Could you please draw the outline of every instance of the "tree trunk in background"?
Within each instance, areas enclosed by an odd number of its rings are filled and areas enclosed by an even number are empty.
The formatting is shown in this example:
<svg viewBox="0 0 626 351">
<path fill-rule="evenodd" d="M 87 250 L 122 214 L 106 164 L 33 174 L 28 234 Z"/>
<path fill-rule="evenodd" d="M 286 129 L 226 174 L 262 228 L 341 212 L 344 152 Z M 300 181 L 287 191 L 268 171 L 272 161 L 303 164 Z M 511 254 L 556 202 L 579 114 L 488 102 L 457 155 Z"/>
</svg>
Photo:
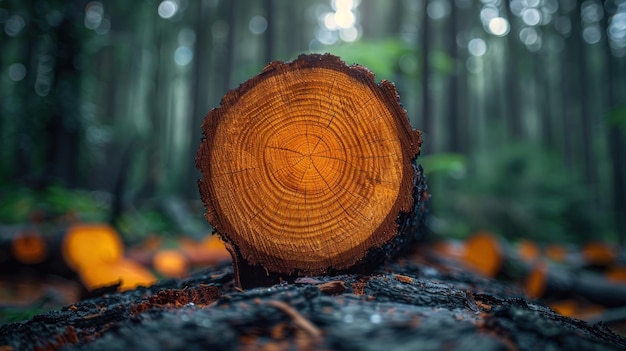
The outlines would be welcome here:
<svg viewBox="0 0 626 351">
<path fill-rule="evenodd" d="M 624 125 L 613 125 L 609 127 L 609 149 L 612 166 L 613 186 L 613 208 L 614 212 L 616 229 L 622 246 L 626 246 L 626 167 L 623 161 L 623 152 L 626 148 L 626 144 L 624 136 Z"/>
<path fill-rule="evenodd" d="M 446 43 L 448 54 L 453 63 L 453 68 L 449 78 L 447 87 L 448 93 L 448 101 L 450 102 L 447 107 L 447 122 L 446 129 L 448 132 L 447 150 L 454 152 L 462 152 L 460 136 L 460 132 L 459 121 L 461 117 L 459 106 L 459 82 L 458 51 L 458 46 L 456 41 L 456 37 L 458 30 L 458 9 L 455 3 L 451 2 L 451 10 Z"/>
<path fill-rule="evenodd" d="M 542 137 L 545 147 L 553 151 L 560 146 L 557 141 L 560 135 L 555 131 L 556 121 L 555 117 L 553 115 L 553 101 L 558 100 L 560 89 L 555 88 L 553 82 L 559 78 L 554 74 L 555 68 L 553 67 L 556 57 L 551 53 L 542 53 L 542 57 L 544 58 L 544 82 L 545 94 L 544 102 L 541 108 L 542 120 Z"/>
<path fill-rule="evenodd" d="M 238 0 L 231 0 L 226 3 L 226 15 L 228 26 L 228 32 L 226 42 L 226 52 L 223 70 L 224 77 L 223 80 L 223 93 L 231 89 L 232 79 L 232 73 L 234 68 L 236 28 L 237 24 L 237 10 Z"/>
<path fill-rule="evenodd" d="M 626 150 L 626 140 L 624 132 L 626 129 L 626 121 L 622 120 L 619 122 L 613 119 L 617 109 L 626 109 L 626 106 L 620 106 L 618 101 L 626 101 L 626 96 L 622 95 L 625 92 L 622 85 L 620 90 L 615 82 L 623 82 L 624 74 L 624 67 L 619 66 L 621 60 L 612 55 L 608 40 L 605 39 L 606 75 L 606 82 L 609 112 L 608 124 L 607 127 L 608 133 L 608 145 L 609 159 L 611 160 L 613 184 L 612 203 L 615 228 L 618 235 L 618 240 L 622 246 L 626 246 L 626 163 L 623 162 L 623 150 Z"/>
<path fill-rule="evenodd" d="M 591 115 L 588 90 L 594 88 L 590 86 L 589 73 L 589 61 L 588 56 L 589 47 L 582 39 L 581 10 L 579 5 L 572 16 L 572 35 L 576 43 L 575 47 L 578 60 L 578 81 L 577 85 L 579 88 L 576 97 L 580 102 L 580 113 L 582 145 L 577 149 L 581 150 L 583 158 L 582 170 L 584 175 L 584 180 L 592 194 L 597 194 L 597 178 L 595 172 L 596 167 L 593 161 L 592 155 L 594 150 L 592 139 L 592 134 L 593 126 L 591 122 Z M 598 196 L 593 196 L 594 200 Z"/>
<path fill-rule="evenodd" d="M 402 28 L 403 22 L 402 20 L 406 11 L 405 6 L 405 1 L 400 1 L 395 3 L 391 11 L 391 20 L 388 21 L 388 33 L 394 35 L 398 35 L 402 32 Z"/>
<path fill-rule="evenodd" d="M 16 130 L 18 135 L 15 140 L 14 163 L 15 167 L 9 167 L 14 176 L 10 178 L 18 179 L 29 182 L 39 182 L 35 179 L 37 171 L 36 159 L 32 157 L 40 153 L 37 143 L 37 136 L 41 131 L 36 127 L 38 123 L 34 123 L 38 115 L 37 110 L 37 101 L 39 101 L 39 97 L 34 97 L 33 92 L 37 75 L 37 61 L 35 57 L 35 49 L 37 46 L 38 39 L 41 35 L 36 26 L 27 26 L 27 36 L 32 40 L 23 41 L 23 64 L 27 69 L 27 73 L 23 81 L 18 84 L 19 92 L 17 96 L 20 97 L 16 115 Z M 27 102 L 28 97 L 33 97 L 37 100 L 29 102 Z M 35 126 L 35 133 L 28 130 Z"/>
<path fill-rule="evenodd" d="M 284 1 L 277 4 L 281 11 L 277 11 L 273 16 L 275 21 L 272 31 L 272 37 L 276 39 L 275 33 L 278 33 L 281 39 L 281 33 L 287 35 L 282 46 L 278 38 L 274 54 L 275 60 L 279 58 L 284 60 L 290 58 L 296 53 L 308 50 L 308 46 L 310 38 L 310 33 L 305 30 L 300 26 L 287 27 L 284 25 L 279 28 L 275 23 L 284 23 L 286 18 L 288 19 L 287 23 L 304 23 L 306 15 L 298 5 L 302 2 L 292 1 Z M 268 24 L 268 28 L 273 24 Z"/>
<path fill-rule="evenodd" d="M 73 3 L 67 3 L 65 7 L 65 17 L 56 31 L 48 38 L 53 42 L 50 53 L 54 58 L 55 63 L 52 74 L 49 93 L 44 99 L 50 99 L 51 107 L 46 114 L 45 121 L 45 128 L 47 136 L 44 178 L 46 182 L 53 181 L 58 181 L 69 187 L 75 187 L 77 183 L 77 175 L 80 138 L 81 125 L 80 112 L 80 77 L 74 62 L 81 52 L 80 46 L 81 41 L 75 39 L 80 36 L 76 28 L 76 23 L 80 23 L 81 9 L 77 9 Z M 38 90 L 38 84 L 45 84 L 36 81 L 34 89 Z M 39 70 L 46 69 L 40 65 Z M 37 74 L 46 74 L 41 71 Z"/>
<path fill-rule="evenodd" d="M 263 34 L 264 42 L 264 46 L 265 60 L 264 65 L 276 59 L 274 44 L 275 41 L 274 36 L 275 19 L 274 12 L 274 0 L 265 0 L 263 1 L 265 16 L 268 24 L 265 33 Z"/>
<path fill-rule="evenodd" d="M 196 35 L 193 66 L 192 81 L 192 92 L 194 96 L 193 116 L 190 120 L 191 124 L 189 128 L 191 137 L 190 138 L 192 154 L 198 147 L 201 139 L 200 128 L 202 121 L 210 109 L 210 104 L 209 97 L 211 93 L 211 87 L 209 83 L 211 75 L 212 57 L 211 53 L 213 44 L 212 36 L 209 29 L 215 20 L 214 15 L 209 10 L 205 2 L 200 1 L 192 3 L 198 7 L 195 9 L 194 28 Z M 198 198 L 197 184 L 194 182 L 188 182 L 185 187 L 185 193 L 188 198 Z M 189 176 L 185 177 L 186 179 L 199 178 L 199 174 L 194 167 L 187 167 Z M 197 175 L 194 177 L 190 176 L 193 174 Z"/>
<path fill-rule="evenodd" d="M 10 146 L 12 155 L 8 170 L 10 178 L 18 179 L 35 188 L 45 187 L 54 184 L 60 184 L 70 187 L 77 187 L 79 179 L 77 172 L 82 128 L 80 114 L 80 77 L 75 62 L 81 51 L 80 45 L 85 38 L 75 23 L 80 23 L 81 9 L 79 4 L 58 2 L 31 1 L 8 5 L 23 15 L 27 24 L 25 37 L 30 38 L 18 44 L 22 49 L 12 51 L 12 58 L 26 67 L 26 75 L 23 81 L 15 83 L 17 92 L 9 92 L 12 98 L 14 122 L 13 133 L 9 137 L 16 142 Z M 46 13 L 38 10 L 43 7 L 64 14 L 57 26 L 45 26 Z M 2 41 L 9 37 L 2 34 Z M 3 79 L 7 79 L 5 74 L 3 70 Z"/>
<path fill-rule="evenodd" d="M 507 116 L 505 116 L 505 129 L 513 138 L 518 139 L 522 137 L 523 133 L 523 125 L 520 101 L 520 86 L 522 82 L 520 79 L 521 69 L 519 59 L 522 53 L 526 51 L 518 36 L 519 29 L 514 26 L 515 21 L 510 20 L 511 27 L 507 42 L 508 47 L 506 63 L 509 68 L 505 70 L 505 82 L 507 110 Z M 506 8 L 508 18 L 512 19 L 516 17 L 511 10 L 509 1 L 504 1 Z"/>
<path fill-rule="evenodd" d="M 421 95 L 422 106 L 421 111 L 422 118 L 421 123 L 421 127 L 426 136 L 427 146 L 428 144 L 428 138 L 433 136 L 433 130 L 430 105 L 431 101 L 429 87 L 430 89 L 430 63 L 429 59 L 430 45 L 430 23 L 427 11 L 429 0 L 424 0 L 424 5 L 422 9 L 421 34 L 420 38 L 422 42 L 418 46 L 418 52 L 421 52 L 421 76 L 422 82 Z M 431 142 L 431 152 L 433 145 Z"/>
<path fill-rule="evenodd" d="M 576 168 L 576 156 L 581 154 L 574 142 L 580 138 L 578 131 L 580 131 L 580 122 L 582 118 L 580 112 L 580 102 L 582 95 L 580 84 L 580 59 L 577 54 L 582 50 L 577 47 L 581 45 L 580 19 L 579 10 L 577 6 L 573 11 L 579 14 L 567 14 L 572 20 L 572 26 L 570 35 L 565 39 L 566 44 L 561 56 L 561 86 L 563 90 L 563 100 L 561 103 L 563 111 L 562 128 L 564 132 L 564 157 L 566 165 L 573 172 Z"/>
<path fill-rule="evenodd" d="M 549 69 L 546 62 L 544 52 L 540 51 L 533 53 L 531 58 L 532 72 L 535 82 L 534 86 L 533 107 L 537 130 L 532 132 L 529 136 L 530 139 L 540 141 L 543 145 L 547 146 L 552 138 L 551 120 L 546 108 L 549 104 L 549 80 L 548 73 Z M 546 40 L 546 34 L 544 34 L 544 43 Z"/>
<path fill-rule="evenodd" d="M 458 93 L 456 112 L 457 110 L 458 138 L 459 152 L 469 154 L 472 150 L 470 143 L 470 120 L 471 116 L 470 111 L 468 83 L 468 77 L 466 67 L 466 63 L 468 56 L 467 50 L 459 50 L 457 38 L 458 33 L 450 34 L 453 36 L 449 39 L 457 45 L 455 60 L 455 69 Z M 472 8 L 470 4 L 466 4 L 460 8 L 455 0 L 453 9 L 457 28 L 460 30 L 467 27 L 469 18 L 463 14 Z"/>
<path fill-rule="evenodd" d="M 156 55 L 156 60 L 153 79 L 154 85 L 149 94 L 149 101 L 154 101 L 150 106 L 151 122 L 149 128 L 153 137 L 146 139 L 147 152 L 146 156 L 147 162 L 145 173 L 145 180 L 138 196 L 142 198 L 150 197 L 157 193 L 160 181 L 160 171 L 163 167 L 162 160 L 164 156 L 161 151 L 161 145 L 164 141 L 164 137 L 162 133 L 162 129 L 163 114 L 167 112 L 167 98 L 163 92 L 166 87 L 166 80 L 161 69 L 163 57 L 164 41 L 165 36 L 163 26 L 163 22 L 157 20 L 154 24 L 156 31 L 154 40 L 157 44 L 155 48 Z"/>
</svg>

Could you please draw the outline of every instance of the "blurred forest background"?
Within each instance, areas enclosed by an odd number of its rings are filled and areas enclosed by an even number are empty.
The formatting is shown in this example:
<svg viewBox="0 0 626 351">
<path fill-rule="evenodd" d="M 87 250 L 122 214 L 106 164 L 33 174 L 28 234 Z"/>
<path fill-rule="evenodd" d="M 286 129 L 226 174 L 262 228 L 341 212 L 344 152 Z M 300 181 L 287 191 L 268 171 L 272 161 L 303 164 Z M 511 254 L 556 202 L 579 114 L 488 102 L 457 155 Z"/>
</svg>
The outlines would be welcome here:
<svg viewBox="0 0 626 351">
<path fill-rule="evenodd" d="M 626 244 L 626 0 L 321 0 L 301 1 L 279 0 L 73 0 L 0 0 L 0 222 L 4 227 L 72 215 L 84 220 L 110 221 L 131 242 L 156 233 L 203 235 L 211 231 L 202 217 L 194 159 L 201 136 L 200 123 L 210 109 L 218 106 L 224 93 L 256 74 L 271 60 L 291 60 L 304 52 L 330 52 L 371 69 L 378 78 L 395 82 L 413 127 L 425 131 L 423 152 L 418 162 L 424 164 L 432 196 L 429 226 L 433 234 L 460 238 L 482 229 L 510 239 L 525 238 L 541 242 L 583 243 L 591 239 Z"/>
</svg>

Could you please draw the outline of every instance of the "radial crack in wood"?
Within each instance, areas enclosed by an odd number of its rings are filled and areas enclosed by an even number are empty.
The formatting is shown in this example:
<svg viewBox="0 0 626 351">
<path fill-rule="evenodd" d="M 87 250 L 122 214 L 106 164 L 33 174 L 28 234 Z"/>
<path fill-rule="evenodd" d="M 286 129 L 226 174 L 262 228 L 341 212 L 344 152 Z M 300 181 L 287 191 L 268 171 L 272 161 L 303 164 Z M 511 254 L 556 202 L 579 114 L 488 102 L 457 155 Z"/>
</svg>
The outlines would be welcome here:
<svg viewBox="0 0 626 351">
<path fill-rule="evenodd" d="M 403 225 L 424 213 L 422 203 L 417 211 L 415 205 L 426 196 L 421 170 L 412 164 L 420 152 L 421 131 L 412 130 L 393 84 L 387 81 L 376 84 L 372 73 L 359 65 L 348 66 L 334 55 L 302 55 L 293 62 L 272 62 L 259 74 L 224 96 L 220 107 L 210 111 L 202 125 L 203 137 L 195 163 L 202 174 L 198 187 L 207 211 L 206 218 L 224 239 L 232 255 L 240 287 L 260 285 L 300 276 L 352 270 L 380 263 L 392 246 L 405 241 L 415 225 Z"/>
</svg>

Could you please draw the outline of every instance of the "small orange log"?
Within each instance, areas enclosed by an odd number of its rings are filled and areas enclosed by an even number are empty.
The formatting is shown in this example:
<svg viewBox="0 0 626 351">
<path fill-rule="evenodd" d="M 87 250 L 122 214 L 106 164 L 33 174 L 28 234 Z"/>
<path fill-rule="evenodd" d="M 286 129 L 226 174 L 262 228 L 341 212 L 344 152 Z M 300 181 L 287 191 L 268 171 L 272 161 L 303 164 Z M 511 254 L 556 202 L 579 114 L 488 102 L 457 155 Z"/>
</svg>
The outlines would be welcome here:
<svg viewBox="0 0 626 351">
<path fill-rule="evenodd" d="M 161 274 L 167 277 L 177 277 L 179 278 L 184 276 L 188 273 L 189 267 L 189 261 L 181 251 L 172 249 L 163 249 L 156 252 L 153 258 L 153 268 Z"/>
<path fill-rule="evenodd" d="M 503 255 L 499 240 L 496 236 L 488 232 L 481 231 L 474 234 L 467 239 L 465 243 L 464 260 L 473 269 L 487 276 L 493 277 L 501 270 L 503 259 Z"/>
<path fill-rule="evenodd" d="M 210 111 L 202 126 L 203 138 L 195 162 L 202 175 L 198 185 L 207 211 L 206 217 L 223 239 L 232 255 L 239 284 L 250 286 L 271 284 L 283 279 L 363 268 L 380 262 L 401 239 L 409 236 L 402 230 L 414 215 L 415 205 L 426 191 L 421 174 L 413 163 L 420 151 L 421 132 L 411 129 L 405 110 L 400 106 L 395 86 L 386 80 L 376 84 L 372 73 L 359 65 L 347 66 L 335 55 L 302 55 L 292 63 L 272 62 L 258 75 L 225 95 L 219 108 Z M 421 188 L 414 190 L 417 178 L 422 180 Z"/>
<path fill-rule="evenodd" d="M 545 291 L 548 284 L 548 266 L 546 262 L 540 260 L 536 262 L 530 269 L 526 278 L 524 286 L 527 295 L 532 298 L 538 298 L 542 297 Z"/>
<path fill-rule="evenodd" d="M 517 252 L 519 257 L 523 262 L 527 263 L 531 263 L 537 260 L 540 256 L 541 251 L 538 245 L 532 241 L 526 240 L 521 240 L 517 246 Z"/>
<path fill-rule="evenodd" d="M 11 250 L 14 257 L 20 262 L 26 264 L 35 264 L 44 261 L 48 255 L 48 247 L 42 235 L 34 230 L 24 230 L 16 235 L 13 239 L 11 245 Z"/>
<path fill-rule="evenodd" d="M 124 247 L 122 241 L 117 231 L 110 226 L 105 224 L 89 224 L 85 223 L 72 225 L 68 230 L 64 238 L 62 250 L 63 256 L 67 264 L 73 269 L 77 271 L 82 268 L 88 266 L 96 266 L 103 262 L 115 262 L 120 260 L 124 255 Z"/>
<path fill-rule="evenodd" d="M 615 261 L 617 257 L 617 253 L 614 247 L 604 243 L 598 242 L 589 242 L 583 246 L 582 251 L 582 255 L 585 260 L 589 265 L 606 267 L 612 265 Z"/>
<path fill-rule="evenodd" d="M 626 282 L 626 266 L 616 266 L 611 268 L 606 272 L 606 276 L 608 280 L 616 283 L 620 283 L 625 284 Z"/>
<path fill-rule="evenodd" d="M 120 282 L 120 290 L 131 289 L 139 285 L 150 285 L 156 281 L 151 272 L 137 262 L 125 258 L 122 240 L 116 230 L 107 224 L 94 223 L 94 224 L 81 223 L 72 225 L 68 230 L 64 238 L 62 252 L 66 263 L 77 272 L 86 288 L 90 290 Z"/>
<path fill-rule="evenodd" d="M 568 250 L 564 247 L 560 245 L 556 244 L 550 244 L 545 248 L 544 252 L 547 257 L 553 261 L 557 262 L 562 263 L 566 260 L 566 257 L 568 253 Z"/>
<path fill-rule="evenodd" d="M 119 290 L 128 290 L 136 288 L 138 286 L 149 286 L 156 282 L 156 279 L 149 270 L 134 261 L 122 258 L 116 261 L 104 262 L 98 265 L 81 267 L 78 271 L 82 282 L 88 290 L 93 290 L 101 287 L 108 286 L 113 284 L 120 283 Z"/>
</svg>

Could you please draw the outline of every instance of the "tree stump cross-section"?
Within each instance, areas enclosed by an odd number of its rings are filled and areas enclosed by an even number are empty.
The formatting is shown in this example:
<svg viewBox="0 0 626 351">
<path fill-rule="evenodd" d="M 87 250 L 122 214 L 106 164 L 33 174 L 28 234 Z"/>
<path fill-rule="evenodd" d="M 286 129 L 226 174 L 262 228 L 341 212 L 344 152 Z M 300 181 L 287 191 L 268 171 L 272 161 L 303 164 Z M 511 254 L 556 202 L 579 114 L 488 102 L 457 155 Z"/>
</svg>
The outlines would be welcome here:
<svg viewBox="0 0 626 351">
<path fill-rule="evenodd" d="M 224 96 L 220 107 L 210 111 L 202 125 L 203 137 L 195 163 L 202 174 L 198 187 L 207 211 L 206 218 L 225 241 L 233 259 L 239 286 L 269 285 L 279 280 L 305 275 L 317 275 L 375 266 L 388 254 L 379 248 L 405 239 L 408 234 L 402 232 L 401 217 L 415 214 L 416 198 L 424 196 L 424 186 L 416 193 L 416 174 L 419 170 L 413 163 L 420 151 L 421 131 L 412 130 L 393 83 L 386 81 L 376 84 L 372 73 L 359 65 L 348 66 L 334 55 L 302 55 L 293 62 L 272 62 L 259 74 Z"/>
</svg>

